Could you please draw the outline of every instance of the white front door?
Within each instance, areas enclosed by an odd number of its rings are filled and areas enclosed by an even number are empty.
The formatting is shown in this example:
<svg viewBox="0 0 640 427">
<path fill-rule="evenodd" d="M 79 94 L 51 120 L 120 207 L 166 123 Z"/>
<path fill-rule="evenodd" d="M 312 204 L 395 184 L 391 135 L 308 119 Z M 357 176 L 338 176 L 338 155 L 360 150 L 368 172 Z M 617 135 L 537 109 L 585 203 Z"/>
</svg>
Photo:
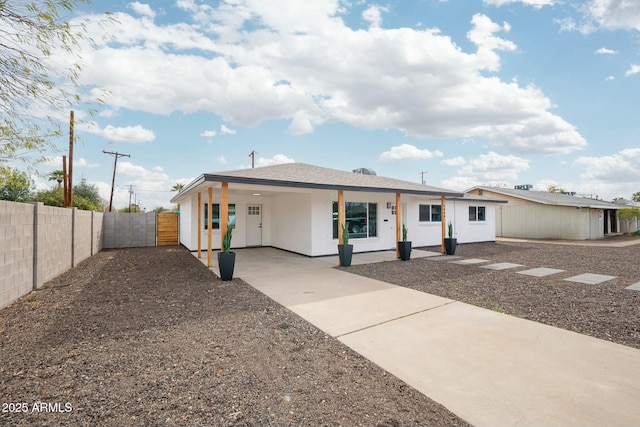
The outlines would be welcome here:
<svg viewBox="0 0 640 427">
<path fill-rule="evenodd" d="M 261 205 L 247 205 L 247 225 L 246 242 L 246 246 L 262 246 L 262 216 Z"/>
</svg>

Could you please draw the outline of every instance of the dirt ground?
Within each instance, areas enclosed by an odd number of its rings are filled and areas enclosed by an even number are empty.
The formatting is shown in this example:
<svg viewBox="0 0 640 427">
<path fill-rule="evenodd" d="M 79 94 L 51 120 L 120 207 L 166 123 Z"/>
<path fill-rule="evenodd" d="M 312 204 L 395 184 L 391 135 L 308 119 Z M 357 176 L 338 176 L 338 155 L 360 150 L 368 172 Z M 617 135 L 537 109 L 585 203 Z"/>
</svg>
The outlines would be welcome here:
<svg viewBox="0 0 640 427">
<path fill-rule="evenodd" d="M 235 425 L 258 426 L 463 426 L 467 423 L 262 294 L 240 280 L 222 282 L 185 249 L 177 247 L 105 250 L 0 312 L 0 426 L 216 426 Z"/>
</svg>

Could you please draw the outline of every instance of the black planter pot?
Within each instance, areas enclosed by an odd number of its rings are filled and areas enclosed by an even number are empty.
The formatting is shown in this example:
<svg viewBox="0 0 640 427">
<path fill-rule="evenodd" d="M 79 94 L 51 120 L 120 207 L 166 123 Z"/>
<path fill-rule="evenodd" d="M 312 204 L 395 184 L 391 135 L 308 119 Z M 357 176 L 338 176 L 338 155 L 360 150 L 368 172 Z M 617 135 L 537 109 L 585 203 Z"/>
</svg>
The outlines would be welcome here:
<svg viewBox="0 0 640 427">
<path fill-rule="evenodd" d="M 218 252 L 218 262 L 221 280 L 226 281 L 232 280 L 233 276 L 234 269 L 235 263 L 235 252 L 227 252 L 229 253 L 222 252 Z"/>
<path fill-rule="evenodd" d="M 401 242 L 397 242 L 399 251 L 400 257 L 401 260 L 405 261 L 410 259 L 412 242 L 410 241 L 399 241 Z"/>
<path fill-rule="evenodd" d="M 455 253 L 457 243 L 457 239 L 455 238 L 445 238 L 444 240 L 445 246 L 445 250 L 447 255 L 454 255 Z"/>
<path fill-rule="evenodd" d="M 351 266 L 353 251 L 353 245 L 349 244 L 348 245 L 340 244 L 339 243 L 338 247 L 340 266 L 347 267 Z"/>
</svg>

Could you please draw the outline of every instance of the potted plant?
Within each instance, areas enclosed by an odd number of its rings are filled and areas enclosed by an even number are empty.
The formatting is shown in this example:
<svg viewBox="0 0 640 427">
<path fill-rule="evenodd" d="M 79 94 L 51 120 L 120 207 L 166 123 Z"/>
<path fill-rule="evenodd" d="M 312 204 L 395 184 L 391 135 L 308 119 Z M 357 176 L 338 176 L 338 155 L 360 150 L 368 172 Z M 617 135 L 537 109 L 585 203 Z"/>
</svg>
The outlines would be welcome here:
<svg viewBox="0 0 640 427">
<path fill-rule="evenodd" d="M 231 246 L 232 232 L 232 227 L 228 227 L 223 237 L 222 247 L 222 251 L 218 253 L 218 262 L 221 280 L 226 281 L 232 280 L 233 276 L 234 269 L 235 263 L 235 252 L 230 251 Z"/>
<path fill-rule="evenodd" d="M 399 255 L 401 260 L 405 261 L 410 259 L 412 242 L 411 241 L 407 241 L 407 237 L 408 231 L 407 227 L 403 223 L 402 230 L 402 241 L 398 242 Z"/>
<path fill-rule="evenodd" d="M 339 256 L 340 266 L 347 267 L 351 265 L 353 250 L 353 245 L 349 244 L 349 235 L 348 226 L 346 224 L 342 224 L 342 244 L 338 244 L 338 248 Z"/>
<path fill-rule="evenodd" d="M 444 238 L 445 247 L 445 251 L 447 255 L 454 255 L 455 253 L 457 243 L 457 239 L 453 237 L 453 226 L 451 222 L 451 220 L 448 224 L 448 238 Z"/>
</svg>

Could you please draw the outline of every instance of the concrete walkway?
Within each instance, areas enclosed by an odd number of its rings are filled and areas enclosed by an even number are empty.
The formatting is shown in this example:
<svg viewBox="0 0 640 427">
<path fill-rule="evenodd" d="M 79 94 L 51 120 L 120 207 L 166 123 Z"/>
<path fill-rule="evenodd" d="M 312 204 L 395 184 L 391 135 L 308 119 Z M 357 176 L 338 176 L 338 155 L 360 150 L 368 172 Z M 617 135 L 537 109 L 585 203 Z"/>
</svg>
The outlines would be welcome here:
<svg viewBox="0 0 640 427">
<path fill-rule="evenodd" d="M 238 250 L 235 275 L 345 344 L 475 426 L 640 426 L 640 351 L 594 338 L 352 274 L 332 268 L 338 262 L 337 257 L 308 258 L 269 248 Z M 354 264 L 395 259 L 395 252 L 354 254 Z M 414 250 L 411 258 L 440 254 Z"/>
</svg>

